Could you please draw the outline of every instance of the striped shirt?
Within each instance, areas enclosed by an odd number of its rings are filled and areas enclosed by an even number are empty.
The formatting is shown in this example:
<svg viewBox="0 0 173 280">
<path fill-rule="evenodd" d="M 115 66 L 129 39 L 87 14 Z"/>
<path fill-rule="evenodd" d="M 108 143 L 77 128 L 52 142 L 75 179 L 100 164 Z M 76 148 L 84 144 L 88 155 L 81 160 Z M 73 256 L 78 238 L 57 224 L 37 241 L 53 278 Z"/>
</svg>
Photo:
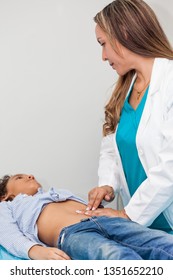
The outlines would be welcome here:
<svg viewBox="0 0 173 280">
<path fill-rule="evenodd" d="M 54 188 L 50 188 L 47 192 L 43 192 L 43 188 L 39 188 L 38 192 L 34 196 L 24 194 L 20 194 L 15 197 L 12 201 L 5 201 L 0 203 L 0 244 L 8 250 L 11 254 L 25 259 L 29 259 L 28 252 L 31 247 L 38 244 L 40 245 L 47 246 L 39 240 L 37 233 L 38 233 L 37 228 L 36 222 L 40 214 L 43 209 L 48 203 L 55 202 L 60 202 L 68 200 L 74 200 L 86 204 L 86 202 L 81 198 L 76 196 L 69 191 L 60 189 L 56 190 Z"/>
</svg>

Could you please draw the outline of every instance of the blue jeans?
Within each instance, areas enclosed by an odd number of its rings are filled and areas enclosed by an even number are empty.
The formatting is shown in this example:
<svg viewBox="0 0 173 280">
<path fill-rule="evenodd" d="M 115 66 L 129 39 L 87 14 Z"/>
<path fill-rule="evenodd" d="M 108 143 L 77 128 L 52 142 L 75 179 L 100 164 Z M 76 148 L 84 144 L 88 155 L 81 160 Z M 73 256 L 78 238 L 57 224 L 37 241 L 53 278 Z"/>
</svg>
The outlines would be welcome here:
<svg viewBox="0 0 173 280">
<path fill-rule="evenodd" d="M 144 260 L 173 260 L 173 236 L 162 231 L 146 228 L 134 222 L 121 218 L 114 218 L 102 216 L 103 217 L 95 217 L 87 218 L 76 224 L 66 227 L 62 230 L 58 239 L 57 247 L 67 253 L 73 260 Z"/>
</svg>

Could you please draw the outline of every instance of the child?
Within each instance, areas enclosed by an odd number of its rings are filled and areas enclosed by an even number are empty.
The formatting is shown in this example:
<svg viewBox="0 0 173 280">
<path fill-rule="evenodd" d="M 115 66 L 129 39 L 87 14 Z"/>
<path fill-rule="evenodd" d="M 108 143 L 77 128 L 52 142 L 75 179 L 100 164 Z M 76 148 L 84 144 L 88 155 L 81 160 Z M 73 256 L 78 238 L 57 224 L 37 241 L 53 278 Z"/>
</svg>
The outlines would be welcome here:
<svg viewBox="0 0 173 280">
<path fill-rule="evenodd" d="M 80 198 L 65 190 L 56 190 L 52 187 L 48 192 L 44 192 L 41 186 L 32 175 L 20 174 L 12 176 L 5 176 L 1 179 L 0 186 L 0 209 L 1 213 L 0 220 L 1 225 L 0 230 L 0 244 L 6 248 L 11 253 L 19 257 L 27 259 L 100 259 L 110 260 L 151 259 L 173 259 L 173 236 L 160 231 L 148 229 L 127 219 L 123 218 L 105 217 L 88 217 L 78 212 L 83 212 L 86 208 L 86 202 Z"/>
</svg>

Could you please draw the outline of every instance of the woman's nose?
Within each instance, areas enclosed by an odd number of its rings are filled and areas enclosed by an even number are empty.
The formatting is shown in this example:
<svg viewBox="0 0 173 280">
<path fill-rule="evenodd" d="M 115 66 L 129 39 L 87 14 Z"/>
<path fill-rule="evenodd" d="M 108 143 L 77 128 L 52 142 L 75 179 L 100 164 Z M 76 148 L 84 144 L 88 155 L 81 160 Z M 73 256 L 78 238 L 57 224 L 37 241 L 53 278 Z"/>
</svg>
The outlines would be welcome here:
<svg viewBox="0 0 173 280">
<path fill-rule="evenodd" d="M 105 52 L 106 51 L 102 50 L 102 59 L 103 61 L 107 61 L 107 57 Z"/>
</svg>

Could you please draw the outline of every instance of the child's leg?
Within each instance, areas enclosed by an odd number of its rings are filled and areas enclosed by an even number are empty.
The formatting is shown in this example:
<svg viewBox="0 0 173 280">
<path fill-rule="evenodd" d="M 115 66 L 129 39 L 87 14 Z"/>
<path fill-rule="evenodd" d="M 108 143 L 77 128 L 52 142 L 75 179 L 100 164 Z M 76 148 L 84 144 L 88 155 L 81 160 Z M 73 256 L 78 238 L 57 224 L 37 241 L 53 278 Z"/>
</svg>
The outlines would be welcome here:
<svg viewBox="0 0 173 280">
<path fill-rule="evenodd" d="M 97 223 L 99 227 L 101 227 L 107 237 L 116 241 L 114 242 L 119 242 L 123 245 L 132 249 L 142 257 L 142 259 L 149 259 L 147 260 L 153 259 L 157 260 L 162 259 L 173 259 L 173 235 L 157 230 L 147 228 L 126 219 L 120 218 L 98 217 L 93 217 L 93 222 Z"/>
<path fill-rule="evenodd" d="M 66 252 L 72 259 L 77 260 L 118 260 L 140 260 L 141 258 L 134 250 L 125 246 L 118 242 L 116 242 L 105 237 L 100 229 L 97 224 L 93 223 L 90 220 L 88 224 L 86 220 L 86 222 L 82 222 L 72 226 L 65 228 L 62 232 L 58 243 L 58 248 Z"/>
</svg>

